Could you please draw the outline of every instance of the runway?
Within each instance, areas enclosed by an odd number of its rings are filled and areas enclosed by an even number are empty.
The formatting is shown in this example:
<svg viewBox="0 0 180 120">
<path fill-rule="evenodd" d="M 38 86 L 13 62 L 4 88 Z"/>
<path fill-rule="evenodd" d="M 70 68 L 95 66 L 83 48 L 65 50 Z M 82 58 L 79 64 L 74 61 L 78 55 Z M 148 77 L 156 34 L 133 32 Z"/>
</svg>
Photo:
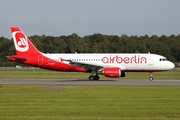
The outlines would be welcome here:
<svg viewBox="0 0 180 120">
<path fill-rule="evenodd" d="M 114 79 L 110 80 L 106 79 L 97 81 L 91 81 L 80 79 L 0 79 L 0 84 L 53 84 L 70 85 L 84 86 L 91 85 L 158 85 L 175 86 L 179 86 L 180 84 L 180 80 L 154 80 L 152 81 L 140 79 L 126 79 L 118 80 Z"/>
</svg>

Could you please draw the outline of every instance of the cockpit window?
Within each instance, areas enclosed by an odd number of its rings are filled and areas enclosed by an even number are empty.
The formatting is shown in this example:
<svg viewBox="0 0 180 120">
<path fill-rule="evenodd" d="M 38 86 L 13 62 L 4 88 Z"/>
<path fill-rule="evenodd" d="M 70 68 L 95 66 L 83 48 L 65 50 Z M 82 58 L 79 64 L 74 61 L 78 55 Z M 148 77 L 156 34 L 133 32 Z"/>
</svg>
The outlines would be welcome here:
<svg viewBox="0 0 180 120">
<path fill-rule="evenodd" d="M 163 61 L 170 61 L 166 58 L 161 58 L 158 60 Z"/>
</svg>

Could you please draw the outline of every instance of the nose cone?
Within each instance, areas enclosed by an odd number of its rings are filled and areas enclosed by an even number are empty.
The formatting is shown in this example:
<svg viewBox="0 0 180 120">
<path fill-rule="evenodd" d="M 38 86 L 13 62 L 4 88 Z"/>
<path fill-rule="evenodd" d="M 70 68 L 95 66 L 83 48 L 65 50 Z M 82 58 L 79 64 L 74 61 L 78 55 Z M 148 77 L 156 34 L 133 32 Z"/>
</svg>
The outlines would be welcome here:
<svg viewBox="0 0 180 120">
<path fill-rule="evenodd" d="M 169 61 L 168 67 L 169 69 L 173 69 L 175 67 L 174 63 L 170 62 Z"/>
</svg>

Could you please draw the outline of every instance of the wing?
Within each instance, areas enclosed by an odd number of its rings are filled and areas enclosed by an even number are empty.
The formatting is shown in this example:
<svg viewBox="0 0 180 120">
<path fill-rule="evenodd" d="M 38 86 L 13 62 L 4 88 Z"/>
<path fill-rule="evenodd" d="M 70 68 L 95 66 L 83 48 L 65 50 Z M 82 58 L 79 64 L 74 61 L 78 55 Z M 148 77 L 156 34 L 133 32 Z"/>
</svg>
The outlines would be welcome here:
<svg viewBox="0 0 180 120">
<path fill-rule="evenodd" d="M 102 69 L 107 67 L 108 69 L 108 67 L 111 68 L 115 67 L 120 68 L 122 69 L 120 70 L 126 70 L 126 67 L 124 65 L 118 64 L 120 65 L 106 64 L 101 64 L 97 63 L 99 64 L 95 63 L 82 61 L 76 61 L 68 60 L 62 59 L 65 61 L 69 62 L 69 64 L 73 66 L 73 65 L 76 66 L 81 67 L 79 68 L 84 68 L 86 70 L 99 71 L 104 70 Z"/>
<path fill-rule="evenodd" d="M 89 62 L 90 63 L 86 62 L 74 61 L 70 60 L 66 60 L 64 61 L 68 61 L 70 65 L 75 66 L 81 67 L 82 69 L 82 67 L 86 70 L 99 70 L 105 67 L 111 67 L 113 66 L 106 65 L 106 66 L 102 64 L 91 63 Z"/>
</svg>

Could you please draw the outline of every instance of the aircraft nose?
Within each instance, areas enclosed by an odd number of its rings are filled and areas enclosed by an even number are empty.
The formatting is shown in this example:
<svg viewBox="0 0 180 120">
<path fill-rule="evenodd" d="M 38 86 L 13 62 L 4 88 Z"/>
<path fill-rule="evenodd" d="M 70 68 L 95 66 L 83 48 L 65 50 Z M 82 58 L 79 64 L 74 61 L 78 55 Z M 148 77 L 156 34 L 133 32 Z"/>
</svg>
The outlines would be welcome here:
<svg viewBox="0 0 180 120">
<path fill-rule="evenodd" d="M 168 65 L 169 69 L 173 69 L 175 67 L 174 63 L 170 62 Z"/>
</svg>

